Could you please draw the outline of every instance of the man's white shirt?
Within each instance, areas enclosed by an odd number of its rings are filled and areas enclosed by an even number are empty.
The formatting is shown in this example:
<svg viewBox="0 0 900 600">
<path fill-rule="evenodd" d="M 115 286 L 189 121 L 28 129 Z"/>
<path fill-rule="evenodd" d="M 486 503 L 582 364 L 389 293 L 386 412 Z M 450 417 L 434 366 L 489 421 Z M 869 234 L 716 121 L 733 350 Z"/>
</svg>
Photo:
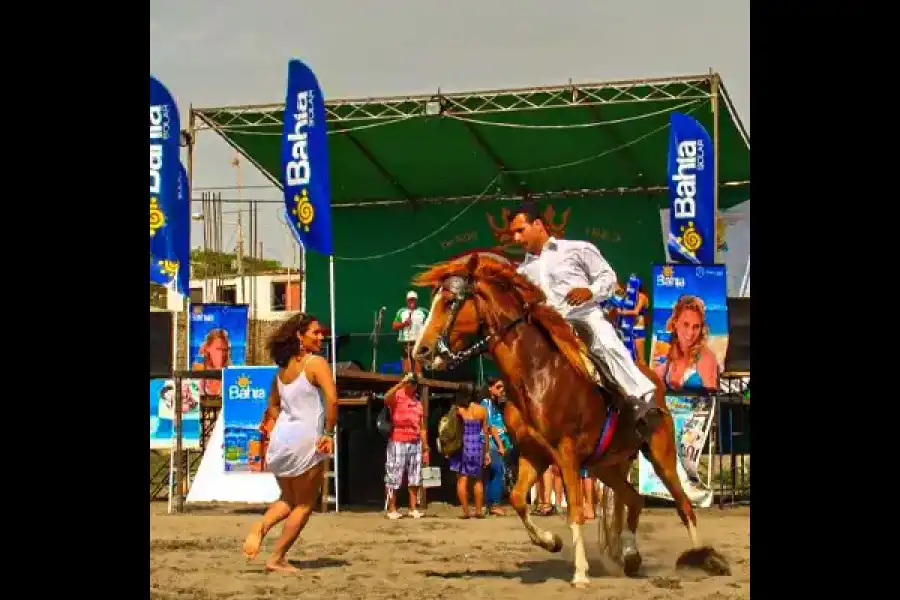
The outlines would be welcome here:
<svg viewBox="0 0 900 600">
<path fill-rule="evenodd" d="M 401 323 L 410 320 L 410 324 L 406 327 L 399 330 L 398 340 L 402 343 L 415 342 L 424 329 L 424 324 L 427 319 L 427 311 L 418 306 L 411 311 L 408 307 L 401 307 L 395 315 L 394 322 Z"/>
<path fill-rule="evenodd" d="M 598 308 L 598 303 L 608 298 L 616 290 L 617 280 L 615 272 L 593 244 L 576 240 L 560 240 L 550 237 L 539 255 L 527 254 L 517 270 L 538 286 L 546 295 L 548 304 L 556 309 L 564 316 L 577 312 Z M 578 307 L 570 306 L 565 300 L 566 294 L 574 288 L 589 288 L 593 294 L 593 299 Z"/>
</svg>

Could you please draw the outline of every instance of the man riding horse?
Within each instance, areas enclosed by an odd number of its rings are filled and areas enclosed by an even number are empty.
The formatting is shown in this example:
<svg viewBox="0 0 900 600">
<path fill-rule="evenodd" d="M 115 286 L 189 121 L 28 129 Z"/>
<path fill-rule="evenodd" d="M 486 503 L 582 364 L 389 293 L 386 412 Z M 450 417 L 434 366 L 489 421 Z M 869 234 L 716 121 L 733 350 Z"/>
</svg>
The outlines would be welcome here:
<svg viewBox="0 0 900 600">
<path fill-rule="evenodd" d="M 645 438 L 658 422 L 653 397 L 656 387 L 639 369 L 613 327 L 605 317 L 600 304 L 616 291 L 617 275 L 595 246 L 589 242 L 557 239 L 549 235 L 535 202 L 524 202 L 515 211 L 510 227 L 515 242 L 528 252 L 517 270 L 543 291 L 549 304 L 572 324 L 582 337 L 592 356 L 620 389 L 623 400 L 634 413 L 639 433 Z"/>
</svg>

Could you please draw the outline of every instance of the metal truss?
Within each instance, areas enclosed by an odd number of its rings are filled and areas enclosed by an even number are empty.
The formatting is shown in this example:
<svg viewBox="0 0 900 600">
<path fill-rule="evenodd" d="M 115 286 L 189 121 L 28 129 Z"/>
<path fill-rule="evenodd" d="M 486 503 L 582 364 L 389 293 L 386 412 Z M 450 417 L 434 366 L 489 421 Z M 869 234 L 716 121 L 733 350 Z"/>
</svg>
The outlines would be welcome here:
<svg viewBox="0 0 900 600">
<path fill-rule="evenodd" d="M 711 99 L 711 74 L 692 76 L 583 84 L 479 92 L 448 94 L 440 92 L 430 95 L 356 99 L 343 99 L 326 101 L 327 120 L 331 123 L 392 120 L 431 115 L 436 102 L 440 114 L 467 115 L 504 113 L 552 108 L 598 106 L 629 103 L 676 102 Z M 211 129 L 210 120 L 223 130 L 254 128 L 280 129 L 283 125 L 283 103 L 192 109 L 204 117 L 196 129 Z"/>
</svg>

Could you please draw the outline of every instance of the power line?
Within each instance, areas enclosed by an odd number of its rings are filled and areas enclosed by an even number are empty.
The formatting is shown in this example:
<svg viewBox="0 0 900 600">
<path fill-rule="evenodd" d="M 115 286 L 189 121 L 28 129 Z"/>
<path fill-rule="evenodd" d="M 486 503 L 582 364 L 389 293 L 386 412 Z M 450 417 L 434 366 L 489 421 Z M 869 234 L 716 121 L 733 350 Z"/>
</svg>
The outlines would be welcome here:
<svg viewBox="0 0 900 600">
<path fill-rule="evenodd" d="M 233 185 L 229 186 L 197 186 L 193 188 L 193 191 L 213 191 L 234 190 L 238 189 L 238 186 Z M 269 183 L 268 185 L 247 185 L 241 186 L 241 189 L 278 189 Z"/>
<path fill-rule="evenodd" d="M 251 204 L 255 202 L 263 204 L 283 204 L 285 200 L 281 199 L 242 198 L 218 198 L 213 196 L 208 198 L 200 197 L 192 197 L 191 202 L 198 202 L 209 201 L 213 203 L 232 204 Z"/>
</svg>

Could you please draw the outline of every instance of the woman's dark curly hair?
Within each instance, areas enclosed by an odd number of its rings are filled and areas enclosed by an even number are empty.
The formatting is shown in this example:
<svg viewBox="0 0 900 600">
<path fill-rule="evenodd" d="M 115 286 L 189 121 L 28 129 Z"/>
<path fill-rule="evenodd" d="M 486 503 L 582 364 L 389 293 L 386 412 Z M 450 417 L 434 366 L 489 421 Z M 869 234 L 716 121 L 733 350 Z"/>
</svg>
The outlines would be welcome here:
<svg viewBox="0 0 900 600">
<path fill-rule="evenodd" d="M 274 332 L 268 341 L 268 350 L 271 358 L 280 368 L 285 368 L 292 357 L 300 354 L 300 341 L 297 334 L 304 335 L 312 323 L 319 321 L 315 316 L 304 313 L 298 313 L 287 320 Z"/>
</svg>

